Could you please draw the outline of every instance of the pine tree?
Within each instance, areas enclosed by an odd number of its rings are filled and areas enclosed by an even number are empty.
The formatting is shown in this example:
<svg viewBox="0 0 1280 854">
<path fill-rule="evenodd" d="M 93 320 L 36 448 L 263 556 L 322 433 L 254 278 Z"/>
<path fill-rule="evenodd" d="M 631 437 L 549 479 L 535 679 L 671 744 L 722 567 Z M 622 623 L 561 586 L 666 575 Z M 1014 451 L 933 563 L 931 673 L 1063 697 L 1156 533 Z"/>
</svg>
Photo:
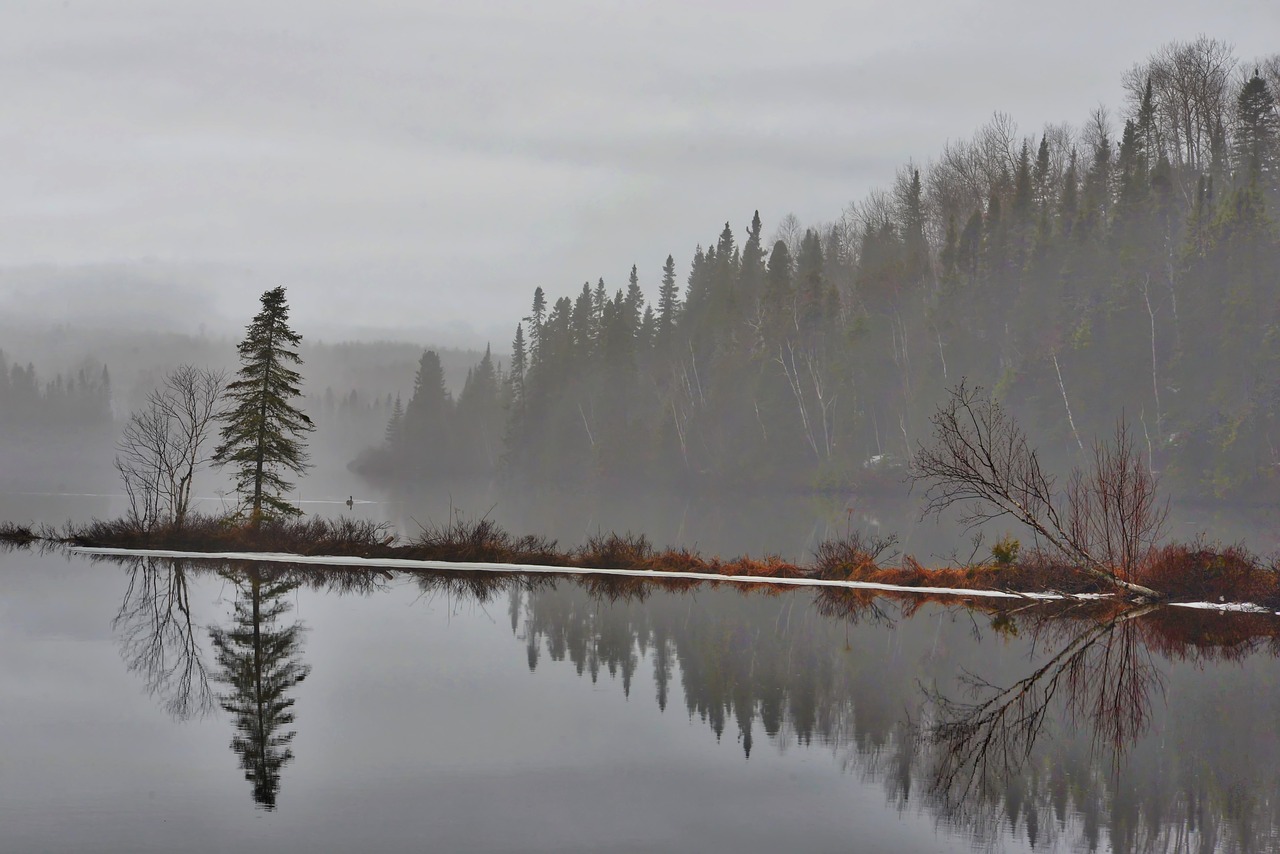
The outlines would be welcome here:
<svg viewBox="0 0 1280 854">
<path fill-rule="evenodd" d="M 427 349 L 421 357 L 415 379 L 413 392 L 406 407 L 401 432 L 403 447 L 400 453 L 400 464 L 416 471 L 438 471 L 453 460 L 450 445 L 450 429 L 453 418 L 453 401 L 446 388 L 441 363 L 437 353 Z"/>
<path fill-rule="evenodd" d="M 1038 149 L 1033 174 L 1033 178 L 1036 200 L 1042 212 L 1048 208 L 1051 199 L 1052 189 L 1050 181 L 1050 152 L 1046 134 L 1042 136 Z"/>
<path fill-rule="evenodd" d="M 632 329 L 633 336 L 638 330 L 643 311 L 645 301 L 638 280 L 637 266 L 633 264 L 630 274 L 625 300 L 626 319 Z"/>
<path fill-rule="evenodd" d="M 396 394 L 393 410 L 388 422 L 384 436 L 385 442 L 388 447 L 394 447 L 399 444 L 403 418 L 403 410 L 400 396 Z"/>
<path fill-rule="evenodd" d="M 802 241 L 800 254 L 796 264 L 797 293 L 798 301 L 798 321 L 800 329 L 803 333 L 817 332 L 824 319 L 826 284 L 823 274 L 823 254 L 820 240 L 816 231 L 808 229 Z"/>
<path fill-rule="evenodd" d="M 657 339 L 661 342 L 665 342 L 669 337 L 674 326 L 679 309 L 679 294 L 673 257 L 669 254 L 664 265 L 661 285 L 659 291 L 657 325 Z"/>
<path fill-rule="evenodd" d="M 543 328 L 546 318 L 546 298 L 543 288 L 539 286 L 535 290 L 530 315 L 524 319 L 530 323 L 529 338 L 529 350 L 528 359 L 530 368 L 539 362 Z"/>
<path fill-rule="evenodd" d="M 492 469 L 497 460 L 502 432 L 501 424 L 502 412 L 499 393 L 499 378 L 492 359 L 491 349 L 487 344 L 484 356 L 468 375 L 458 399 L 455 421 L 455 434 L 461 445 L 453 450 L 462 458 L 454 463 L 462 463 L 468 470 L 486 472 Z"/>
<path fill-rule="evenodd" d="M 236 379 L 227 385 L 226 395 L 233 405 L 218 417 L 224 424 L 212 461 L 220 467 L 229 463 L 235 466 L 235 483 L 255 528 L 266 517 L 301 515 L 301 511 L 281 497 L 293 484 L 283 478 L 285 471 L 303 475 L 309 467 L 302 435 L 315 429 L 310 418 L 289 401 L 300 395 L 300 374 L 288 366 L 302 364 L 296 348 L 302 337 L 288 326 L 288 309 L 283 286 L 264 293 L 261 298 L 262 309 L 247 328 L 246 338 L 237 346 L 241 364 Z"/>
<path fill-rule="evenodd" d="M 743 304 L 749 313 L 753 311 L 756 303 L 759 298 L 765 270 L 764 265 L 764 252 L 761 240 L 762 225 L 758 211 L 755 211 L 747 233 L 747 239 L 742 248 L 741 263 L 738 288 Z"/>
<path fill-rule="evenodd" d="M 1064 237 L 1068 237 L 1074 232 L 1078 213 L 1078 199 L 1079 187 L 1077 155 L 1073 149 L 1070 156 L 1069 164 L 1063 179 L 1063 188 L 1060 196 L 1059 211 L 1060 234 Z"/>
<path fill-rule="evenodd" d="M 1257 180 L 1265 187 L 1274 186 L 1280 178 L 1280 140 L 1280 119 L 1274 98 L 1268 86 L 1255 69 L 1254 75 L 1242 88 L 1237 99 L 1237 114 L 1233 145 L 1239 184 Z"/>
<path fill-rule="evenodd" d="M 509 394 L 513 413 L 518 413 L 523 409 L 525 394 L 525 377 L 527 369 L 526 349 L 522 323 L 518 323 L 513 341 L 511 367 L 508 379 L 510 390 Z"/>
<path fill-rule="evenodd" d="M 929 272 L 930 267 L 928 243 L 925 236 L 925 217 L 921 182 L 919 170 L 913 169 L 903 213 L 904 271 L 908 283 L 915 284 L 923 280 Z"/>
<path fill-rule="evenodd" d="M 781 329 L 788 325 L 794 325 L 793 317 L 795 300 L 793 281 L 793 262 L 787 244 L 782 240 L 777 240 L 773 248 L 768 261 L 765 289 L 762 298 L 762 306 L 767 326 L 773 329 Z"/>
</svg>

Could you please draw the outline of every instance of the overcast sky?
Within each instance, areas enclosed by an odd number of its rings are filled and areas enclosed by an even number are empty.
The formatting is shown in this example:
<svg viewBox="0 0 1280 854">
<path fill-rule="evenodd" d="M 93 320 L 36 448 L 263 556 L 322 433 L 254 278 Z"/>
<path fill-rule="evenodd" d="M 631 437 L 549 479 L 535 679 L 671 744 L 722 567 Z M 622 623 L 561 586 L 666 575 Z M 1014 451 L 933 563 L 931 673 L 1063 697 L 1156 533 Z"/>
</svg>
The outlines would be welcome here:
<svg viewBox="0 0 1280 854">
<path fill-rule="evenodd" d="M 256 310 L 256 294 L 279 283 L 288 286 L 296 325 L 303 330 L 459 328 L 504 348 L 536 285 L 556 297 L 602 275 L 611 287 L 623 286 L 633 261 L 651 295 L 668 252 L 684 271 L 695 244 L 713 240 L 727 218 L 739 235 L 757 207 L 769 232 L 790 211 L 807 224 L 836 219 L 848 203 L 889 182 L 899 164 L 933 157 L 948 138 L 967 137 L 996 110 L 1008 111 L 1027 134 L 1049 121 L 1082 122 L 1097 103 L 1121 106 L 1121 73 L 1166 41 L 1206 34 L 1231 42 L 1242 59 L 1280 50 L 1280 2 L 1269 0 L 1061 2 L 926 0 L 904 3 L 821 0 L 770 4 L 731 2 L 431 2 L 427 0 L 153 0 L 5 0 L 0 9 L 0 268 L 0 305 L 7 312 L 33 310 L 32 291 L 50 279 L 62 282 L 45 314 L 82 309 L 94 294 L 125 307 L 136 277 L 148 283 L 147 298 L 195 290 L 200 320 L 241 324 Z M 105 278 L 82 269 L 66 279 L 47 267 L 106 267 Z"/>
</svg>

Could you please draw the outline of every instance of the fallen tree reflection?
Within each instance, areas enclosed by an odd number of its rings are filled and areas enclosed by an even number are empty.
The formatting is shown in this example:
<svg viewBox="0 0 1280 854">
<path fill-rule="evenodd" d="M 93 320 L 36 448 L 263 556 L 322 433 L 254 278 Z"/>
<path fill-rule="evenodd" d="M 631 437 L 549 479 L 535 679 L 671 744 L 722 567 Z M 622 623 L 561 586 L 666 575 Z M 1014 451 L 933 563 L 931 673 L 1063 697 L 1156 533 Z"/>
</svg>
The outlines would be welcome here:
<svg viewBox="0 0 1280 854">
<path fill-rule="evenodd" d="M 933 688 L 926 691 L 936 720 L 925 728 L 927 739 L 940 749 L 930 789 L 942 799 L 948 811 L 955 811 L 976 796 L 982 800 L 1003 789 L 1030 759 L 1060 692 L 1069 725 L 1088 727 L 1096 755 L 1109 757 L 1114 772 L 1126 751 L 1149 726 L 1152 695 L 1162 690 L 1162 677 L 1136 621 L 1155 610 L 1155 606 L 1121 610 L 1100 619 L 1080 621 L 1037 615 L 1036 643 L 1051 643 L 1059 648 L 1029 673 L 1003 688 L 967 671 L 959 680 L 968 699 L 959 700 Z"/>
</svg>

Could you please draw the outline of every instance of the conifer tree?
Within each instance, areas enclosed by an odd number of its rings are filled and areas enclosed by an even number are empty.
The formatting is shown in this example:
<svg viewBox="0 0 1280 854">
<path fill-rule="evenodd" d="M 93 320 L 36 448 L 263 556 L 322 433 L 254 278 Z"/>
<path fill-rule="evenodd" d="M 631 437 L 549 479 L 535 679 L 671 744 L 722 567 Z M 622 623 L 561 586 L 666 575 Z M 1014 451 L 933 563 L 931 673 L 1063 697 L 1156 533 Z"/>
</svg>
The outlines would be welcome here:
<svg viewBox="0 0 1280 854">
<path fill-rule="evenodd" d="M 236 379 L 227 385 L 226 395 L 233 404 L 218 417 L 224 424 L 220 434 L 221 442 L 211 459 L 217 466 L 232 464 L 235 468 L 235 484 L 255 528 L 267 517 L 301 515 L 301 511 L 281 497 L 294 485 L 285 479 L 285 473 L 304 474 L 309 467 L 303 435 L 315 429 L 310 418 L 290 401 L 300 395 L 300 374 L 289 366 L 302 364 L 296 348 L 302 337 L 288 326 L 288 309 L 283 286 L 265 292 L 260 299 L 263 308 L 248 327 L 245 339 L 237 346 L 241 364 Z"/>
<path fill-rule="evenodd" d="M 399 444 L 399 440 L 403 419 L 403 409 L 400 395 L 396 394 L 393 410 L 387 425 L 384 438 L 385 442 L 388 447 L 393 447 Z"/>
<path fill-rule="evenodd" d="M 627 321 L 632 326 L 633 335 L 638 329 L 643 312 L 645 300 L 638 281 L 637 267 L 633 264 L 630 274 L 625 300 L 625 308 Z"/>
<path fill-rule="evenodd" d="M 913 169 L 902 216 L 903 220 L 904 271 L 908 282 L 914 284 L 919 282 L 929 273 L 929 247 L 925 235 L 925 219 L 921 181 L 919 169 Z"/>
<path fill-rule="evenodd" d="M 754 214 L 747 232 L 747 239 L 742 248 L 738 290 L 744 305 L 749 313 L 753 310 L 756 302 L 759 298 L 764 275 L 764 252 L 761 240 L 762 225 L 758 210 Z"/>
<path fill-rule="evenodd" d="M 414 383 L 414 389 L 406 408 L 401 430 L 402 448 L 398 449 L 401 463 L 416 471 L 437 470 L 453 460 L 450 445 L 450 430 L 453 413 L 453 401 L 445 386 L 443 370 L 438 354 L 431 350 L 425 350 L 420 360 Z"/>
<path fill-rule="evenodd" d="M 659 291 L 657 323 L 657 337 L 659 341 L 666 342 L 674 326 L 679 306 L 679 294 L 673 256 L 668 255 L 663 267 L 662 280 Z"/>
<path fill-rule="evenodd" d="M 762 301 L 766 323 L 773 328 L 780 328 L 794 321 L 792 317 L 795 294 L 792 280 L 793 272 L 793 259 L 785 241 L 777 240 L 769 257 L 765 289 Z"/>
<path fill-rule="evenodd" d="M 1274 186 L 1280 177 L 1280 118 L 1274 98 L 1267 84 L 1255 69 L 1254 74 L 1243 86 L 1237 99 L 1237 114 L 1233 145 L 1239 184 L 1258 180 L 1265 187 Z"/>
<path fill-rule="evenodd" d="M 525 393 L 525 376 L 527 369 L 527 363 L 525 339 L 523 331 L 523 324 L 518 323 L 513 341 L 511 367 L 508 379 L 509 389 L 509 397 L 513 413 L 517 413 L 523 408 Z"/>
</svg>

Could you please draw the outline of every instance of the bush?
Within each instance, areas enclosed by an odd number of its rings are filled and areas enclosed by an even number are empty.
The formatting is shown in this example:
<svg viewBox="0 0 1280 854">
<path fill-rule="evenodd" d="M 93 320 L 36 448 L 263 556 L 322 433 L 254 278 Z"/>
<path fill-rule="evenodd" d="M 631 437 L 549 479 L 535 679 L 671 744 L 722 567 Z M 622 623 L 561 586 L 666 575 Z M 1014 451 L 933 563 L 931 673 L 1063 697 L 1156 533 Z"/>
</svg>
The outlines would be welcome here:
<svg viewBox="0 0 1280 854">
<path fill-rule="evenodd" d="M 612 533 L 603 536 L 599 534 L 589 537 L 586 543 L 577 550 L 577 556 L 580 564 L 587 567 L 613 569 L 648 569 L 650 561 L 654 554 L 653 548 L 645 535 L 634 535 L 629 532 L 623 535 Z"/>
<path fill-rule="evenodd" d="M 823 541 L 814 551 L 815 563 L 813 577 L 828 580 L 855 580 L 879 569 L 880 557 L 897 545 L 896 534 L 883 537 L 866 535 L 859 531 L 851 531 L 841 538 Z"/>
</svg>

